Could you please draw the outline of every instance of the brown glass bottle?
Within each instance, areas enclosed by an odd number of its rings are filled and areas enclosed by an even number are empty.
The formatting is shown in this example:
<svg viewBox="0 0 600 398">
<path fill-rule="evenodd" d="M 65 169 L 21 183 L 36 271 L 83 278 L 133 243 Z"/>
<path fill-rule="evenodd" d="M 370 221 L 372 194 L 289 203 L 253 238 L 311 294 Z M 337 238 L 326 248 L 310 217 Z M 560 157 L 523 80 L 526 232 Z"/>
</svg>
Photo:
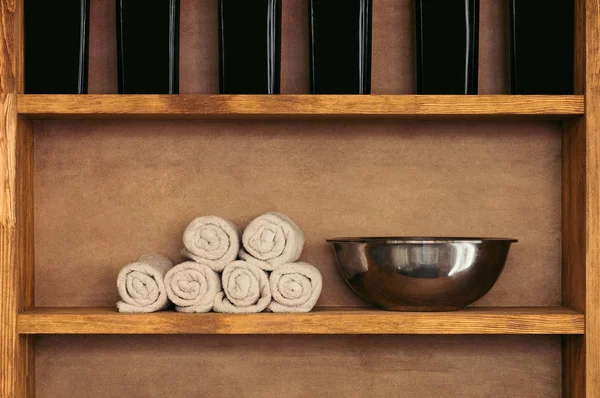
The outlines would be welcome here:
<svg viewBox="0 0 600 398">
<path fill-rule="evenodd" d="M 516 94 L 573 94 L 574 72 L 574 0 L 510 0 L 511 56 L 511 93 Z"/>
<path fill-rule="evenodd" d="M 310 36 L 310 93 L 315 94 L 369 94 L 371 90 L 371 24 L 372 4 L 371 0 L 309 0 Z"/>
<path fill-rule="evenodd" d="M 479 0 L 416 0 L 416 48 L 417 94 L 477 94 L 478 82 Z"/>
<path fill-rule="evenodd" d="M 136 0 L 117 0 L 118 85 L 119 93 L 124 94 L 178 94 L 179 88 L 179 0 L 154 0 L 150 1 Z"/>
<path fill-rule="evenodd" d="M 89 0 L 26 0 L 24 5 L 25 31 L 25 92 L 31 94 L 87 94 L 88 60 Z"/>
<path fill-rule="evenodd" d="M 279 94 L 280 90 L 281 1 L 282 0 L 219 0 L 219 55 L 220 77 L 220 93 L 225 94 Z"/>
</svg>

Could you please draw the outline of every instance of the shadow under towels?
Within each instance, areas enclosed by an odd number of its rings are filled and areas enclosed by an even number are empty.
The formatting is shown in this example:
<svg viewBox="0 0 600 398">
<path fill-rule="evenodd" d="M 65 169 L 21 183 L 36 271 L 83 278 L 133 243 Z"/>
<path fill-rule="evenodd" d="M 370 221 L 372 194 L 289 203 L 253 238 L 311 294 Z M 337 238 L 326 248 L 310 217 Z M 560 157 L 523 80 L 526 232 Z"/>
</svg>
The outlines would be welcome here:
<svg viewBox="0 0 600 398">
<path fill-rule="evenodd" d="M 168 300 L 164 283 L 164 275 L 173 267 L 173 263 L 165 256 L 157 253 L 149 253 L 141 256 L 137 261 L 126 266 L 120 271 L 117 280 L 117 287 L 122 300 L 117 303 L 117 307 L 120 312 L 137 313 L 146 313 L 158 311 L 167 308 L 170 304 Z"/>
<path fill-rule="evenodd" d="M 222 278 L 223 292 L 217 293 L 213 309 L 217 312 L 228 313 L 255 313 L 262 312 L 272 300 L 269 282 L 267 274 L 258 267 L 245 261 L 240 260 L 230 263 L 223 271 Z"/>
</svg>

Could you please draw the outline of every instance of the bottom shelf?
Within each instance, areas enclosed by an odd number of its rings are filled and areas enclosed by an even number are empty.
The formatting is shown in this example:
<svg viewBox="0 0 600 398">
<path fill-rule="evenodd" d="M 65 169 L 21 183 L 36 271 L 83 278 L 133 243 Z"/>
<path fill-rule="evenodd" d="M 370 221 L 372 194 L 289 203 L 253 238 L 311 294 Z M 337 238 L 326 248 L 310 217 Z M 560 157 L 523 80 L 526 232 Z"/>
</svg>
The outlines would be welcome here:
<svg viewBox="0 0 600 398">
<path fill-rule="evenodd" d="M 457 312 L 391 312 L 367 308 L 320 308 L 305 314 L 274 314 L 270 313 L 250 314 L 185 314 L 169 311 L 147 314 L 120 314 L 113 308 L 61 308 L 41 307 L 18 315 L 18 333 L 23 334 L 584 334 L 584 315 L 563 307 L 471 307 Z"/>
</svg>

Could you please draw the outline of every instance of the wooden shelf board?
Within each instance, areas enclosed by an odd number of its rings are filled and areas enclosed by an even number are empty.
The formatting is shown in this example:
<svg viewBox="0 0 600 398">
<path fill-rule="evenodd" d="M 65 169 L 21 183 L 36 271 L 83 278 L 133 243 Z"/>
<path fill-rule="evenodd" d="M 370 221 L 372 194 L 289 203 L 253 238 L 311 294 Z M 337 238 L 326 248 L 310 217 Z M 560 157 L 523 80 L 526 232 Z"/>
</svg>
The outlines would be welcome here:
<svg viewBox="0 0 600 398">
<path fill-rule="evenodd" d="M 472 307 L 456 312 L 392 312 L 366 308 L 321 308 L 306 314 L 274 314 L 270 313 L 250 314 L 186 314 L 169 311 L 147 314 L 120 314 L 113 308 L 47 308 L 41 307 L 18 315 L 18 333 L 23 334 L 584 334 L 584 315 L 563 307 Z"/>
<path fill-rule="evenodd" d="M 262 119 L 377 118 L 419 119 L 438 118 L 496 118 L 529 117 L 548 119 L 567 119 L 584 113 L 584 97 L 580 95 L 561 96 L 479 95 L 271 95 L 19 95 L 17 105 L 18 113 L 34 119 L 52 118 L 59 119 L 82 118 L 179 119 Z"/>
</svg>

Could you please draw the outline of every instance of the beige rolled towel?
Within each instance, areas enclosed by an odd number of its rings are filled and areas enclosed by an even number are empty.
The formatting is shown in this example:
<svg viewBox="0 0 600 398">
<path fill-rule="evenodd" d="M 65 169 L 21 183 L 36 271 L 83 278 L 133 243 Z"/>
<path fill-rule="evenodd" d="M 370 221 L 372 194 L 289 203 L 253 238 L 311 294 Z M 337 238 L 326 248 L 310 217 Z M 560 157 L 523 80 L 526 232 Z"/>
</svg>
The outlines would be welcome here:
<svg viewBox="0 0 600 398">
<path fill-rule="evenodd" d="M 190 223 L 184 232 L 183 237 L 183 242 L 185 247 L 182 251 L 182 256 L 192 260 L 197 263 L 206 265 L 216 272 L 220 272 L 230 263 L 236 259 L 240 246 L 240 233 L 236 226 L 229 221 L 217 216 L 203 216 L 195 219 Z"/>
<path fill-rule="evenodd" d="M 213 307 L 216 294 L 221 291 L 221 280 L 218 274 L 206 265 L 189 261 L 180 264 L 169 270 L 165 276 L 164 281 L 168 298 L 176 305 L 176 310 L 180 312 L 195 313 L 202 313 L 209 312 Z"/>
<path fill-rule="evenodd" d="M 268 277 L 264 271 L 254 265 L 247 262 L 239 260 L 231 263 L 223 270 L 222 279 L 223 291 L 216 294 L 213 311 L 225 313 L 257 313 L 263 311 L 271 301 L 271 295 Z"/>
<path fill-rule="evenodd" d="M 117 303 L 118 312 L 135 313 L 146 313 L 158 311 L 166 308 L 170 304 L 167 296 L 164 281 L 165 274 L 173 267 L 173 263 L 164 255 L 156 253 L 149 253 L 141 256 L 136 262 L 126 265 L 119 273 L 117 280 L 117 287 L 122 300 Z"/>
<path fill-rule="evenodd" d="M 269 278 L 273 301 L 268 305 L 268 310 L 278 313 L 291 313 L 308 312 L 313 309 L 322 291 L 322 277 L 318 269 L 309 264 L 301 262 L 284 264 L 276 268 L 271 274 Z"/>
<path fill-rule="evenodd" d="M 304 245 L 304 235 L 300 228 L 289 218 L 285 215 L 280 213 L 272 212 L 258 217 L 249 224 L 244 231 L 242 237 L 242 241 L 245 252 L 240 253 L 240 256 L 249 255 L 262 262 L 252 262 L 266 271 L 270 271 L 282 264 L 295 262 L 300 256 Z"/>
</svg>

